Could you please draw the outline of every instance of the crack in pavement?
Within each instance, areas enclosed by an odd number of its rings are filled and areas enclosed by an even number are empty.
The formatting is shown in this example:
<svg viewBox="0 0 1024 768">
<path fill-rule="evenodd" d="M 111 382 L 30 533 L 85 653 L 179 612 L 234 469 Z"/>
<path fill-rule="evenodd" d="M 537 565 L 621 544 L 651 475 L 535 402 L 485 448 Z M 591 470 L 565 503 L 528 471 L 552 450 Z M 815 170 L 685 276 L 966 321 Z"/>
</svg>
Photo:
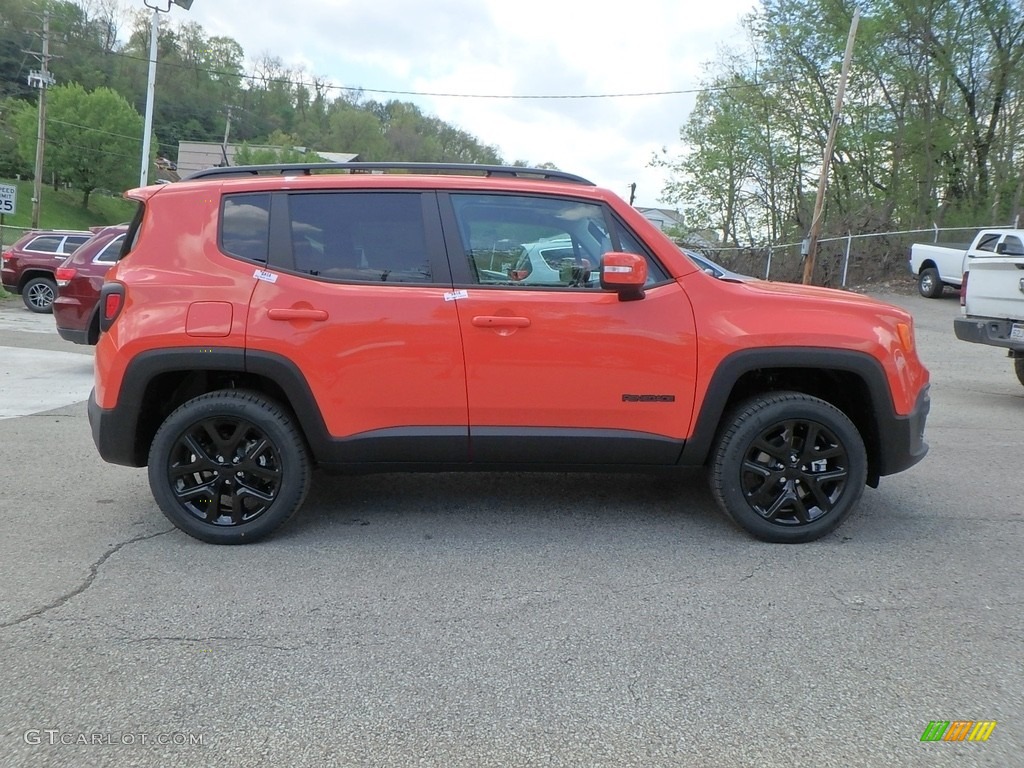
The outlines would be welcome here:
<svg viewBox="0 0 1024 768">
<path fill-rule="evenodd" d="M 177 529 L 172 528 L 154 533 L 141 535 L 122 542 L 109 549 L 95 562 L 90 567 L 90 573 L 78 587 L 58 598 L 54 601 L 35 610 L 17 619 L 0 624 L 0 629 L 6 629 L 23 623 L 60 607 L 89 588 L 97 577 L 100 567 L 113 555 L 127 545 L 170 533 Z"/>
<path fill-rule="evenodd" d="M 157 642 L 163 643 L 167 642 L 182 643 L 202 643 L 230 641 L 239 643 L 246 647 L 255 647 L 269 650 L 292 651 L 300 650 L 302 646 L 280 646 L 258 641 L 250 637 L 225 635 L 225 636 L 212 635 L 195 637 L 187 636 L 151 636 L 136 638 L 128 638 L 125 642 L 132 643 Z"/>
</svg>

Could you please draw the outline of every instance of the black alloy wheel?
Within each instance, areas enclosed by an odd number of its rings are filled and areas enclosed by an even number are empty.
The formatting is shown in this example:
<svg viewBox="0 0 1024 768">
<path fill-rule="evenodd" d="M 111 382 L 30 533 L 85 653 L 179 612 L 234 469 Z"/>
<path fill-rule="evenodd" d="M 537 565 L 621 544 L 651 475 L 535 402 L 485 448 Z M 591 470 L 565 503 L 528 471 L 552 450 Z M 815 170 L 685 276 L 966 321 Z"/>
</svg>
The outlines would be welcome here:
<svg viewBox="0 0 1024 768">
<path fill-rule="evenodd" d="M 785 543 L 811 541 L 831 532 L 852 510 L 861 496 L 866 479 L 866 456 L 863 441 L 857 429 L 843 413 L 825 401 L 799 393 L 777 393 L 747 402 L 736 410 L 720 441 L 712 461 L 712 490 L 722 508 L 740 525 L 762 540 Z"/>
<path fill-rule="evenodd" d="M 268 535 L 291 517 L 301 504 L 309 484 L 310 470 L 303 439 L 284 409 L 256 393 L 231 390 L 211 393 L 188 401 L 170 415 L 158 431 L 151 448 L 149 470 L 151 489 L 164 514 L 179 528 L 196 538 L 213 543 L 248 543 Z"/>
</svg>

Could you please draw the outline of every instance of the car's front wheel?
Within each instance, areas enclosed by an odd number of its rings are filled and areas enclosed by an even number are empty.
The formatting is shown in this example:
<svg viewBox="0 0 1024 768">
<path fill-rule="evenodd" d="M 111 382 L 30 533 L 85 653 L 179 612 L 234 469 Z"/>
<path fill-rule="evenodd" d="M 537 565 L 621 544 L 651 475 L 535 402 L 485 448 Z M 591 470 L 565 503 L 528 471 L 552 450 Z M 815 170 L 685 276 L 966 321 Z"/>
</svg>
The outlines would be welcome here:
<svg viewBox="0 0 1024 768">
<path fill-rule="evenodd" d="M 278 404 L 253 391 L 225 390 L 206 394 L 187 401 L 167 417 L 155 435 L 149 455 L 148 470 L 152 492 L 164 515 L 182 531 L 203 541 L 220 544 L 252 543 L 272 533 L 299 509 L 309 487 L 311 472 L 305 441 L 288 413 Z"/>
<path fill-rule="evenodd" d="M 21 292 L 24 304 L 30 311 L 38 313 L 51 313 L 53 303 L 57 294 L 57 287 L 54 280 L 46 277 L 34 277 L 24 284 Z"/>
<path fill-rule="evenodd" d="M 784 543 L 810 542 L 832 532 L 853 509 L 863 492 L 867 473 L 866 451 L 859 431 L 846 415 L 824 400 L 796 392 L 781 392 L 749 400 L 734 410 L 723 428 L 712 456 L 710 471 L 711 489 L 718 503 L 734 521 L 760 540 Z"/>
</svg>

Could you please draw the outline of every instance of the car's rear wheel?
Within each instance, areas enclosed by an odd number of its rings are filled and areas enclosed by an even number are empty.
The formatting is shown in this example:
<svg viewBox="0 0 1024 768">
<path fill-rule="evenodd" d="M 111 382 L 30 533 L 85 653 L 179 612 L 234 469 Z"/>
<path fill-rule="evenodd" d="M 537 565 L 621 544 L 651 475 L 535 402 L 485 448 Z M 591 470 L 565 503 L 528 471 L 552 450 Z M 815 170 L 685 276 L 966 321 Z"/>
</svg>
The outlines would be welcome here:
<svg viewBox="0 0 1024 768">
<path fill-rule="evenodd" d="M 57 294 L 57 288 L 55 280 L 42 276 L 30 279 L 23 287 L 21 292 L 24 304 L 30 310 L 37 313 L 52 313 L 52 306 Z"/>
<path fill-rule="evenodd" d="M 918 289 L 921 296 L 928 298 L 936 298 L 942 295 L 944 285 L 936 268 L 926 268 L 919 273 L 918 280 Z"/>
<path fill-rule="evenodd" d="M 710 470 L 711 489 L 718 503 L 734 521 L 760 540 L 784 543 L 813 541 L 833 531 L 854 508 L 866 483 L 867 463 L 864 443 L 856 427 L 845 414 L 823 400 L 800 393 L 784 392 L 749 400 L 734 410 L 722 431 L 712 457 Z"/>
<path fill-rule="evenodd" d="M 310 483 L 311 469 L 304 440 L 289 414 L 275 402 L 255 392 L 225 390 L 202 395 L 183 404 L 162 423 L 151 445 L 148 470 L 152 493 L 166 517 L 178 528 L 199 540 L 220 544 L 251 543 L 267 536 L 293 516 L 303 502 Z"/>
<path fill-rule="evenodd" d="M 1014 359 L 1014 367 L 1016 375 L 1021 384 L 1024 385 L 1024 357 L 1018 357 Z"/>
</svg>

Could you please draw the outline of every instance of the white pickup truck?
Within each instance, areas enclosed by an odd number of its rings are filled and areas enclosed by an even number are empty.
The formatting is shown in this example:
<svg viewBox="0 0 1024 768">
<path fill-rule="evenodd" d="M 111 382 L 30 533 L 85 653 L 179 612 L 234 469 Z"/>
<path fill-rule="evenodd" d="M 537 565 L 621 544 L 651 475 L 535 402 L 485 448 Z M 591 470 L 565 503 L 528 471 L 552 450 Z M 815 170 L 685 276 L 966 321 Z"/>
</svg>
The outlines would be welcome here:
<svg viewBox="0 0 1024 768">
<path fill-rule="evenodd" d="M 1011 234 L 1024 238 L 1024 230 L 994 228 L 981 230 L 969 245 L 926 243 L 916 243 L 910 246 L 909 267 L 911 272 L 917 279 L 918 290 L 921 295 L 928 298 L 936 298 L 942 295 L 944 286 L 960 289 L 963 273 L 969 269 L 970 259 L 980 256 L 991 256 L 1004 235 Z"/>
<path fill-rule="evenodd" d="M 989 234 L 997 236 L 994 242 L 984 241 L 985 248 L 973 254 L 969 252 L 961 290 L 962 316 L 954 320 L 954 330 L 958 339 L 1005 348 L 1013 359 L 1017 377 L 1024 385 L 1024 230 L 986 230 Z"/>
</svg>

